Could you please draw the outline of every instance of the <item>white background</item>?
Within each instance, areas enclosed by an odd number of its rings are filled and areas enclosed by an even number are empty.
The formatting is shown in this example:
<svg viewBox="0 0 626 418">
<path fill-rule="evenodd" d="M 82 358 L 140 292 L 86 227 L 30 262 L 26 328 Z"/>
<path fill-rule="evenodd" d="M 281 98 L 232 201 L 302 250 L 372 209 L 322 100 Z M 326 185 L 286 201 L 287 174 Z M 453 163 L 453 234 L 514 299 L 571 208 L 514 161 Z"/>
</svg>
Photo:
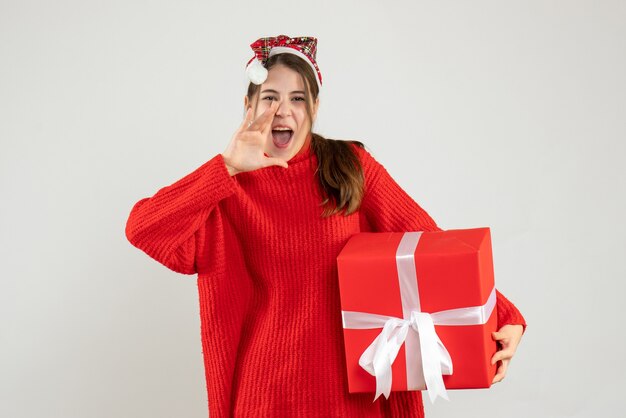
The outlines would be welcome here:
<svg viewBox="0 0 626 418">
<path fill-rule="evenodd" d="M 518 306 L 530 324 L 505 380 L 488 390 L 452 391 L 450 402 L 426 403 L 427 417 L 617 417 L 623 409 L 624 369 L 623 298 L 625 273 L 626 109 L 626 3 L 622 1 L 343 1 L 291 2 L 267 0 L 252 3 L 197 1 L 0 1 L 0 417 L 206 417 L 207 407 L 195 276 L 177 275 L 127 243 L 123 230 L 132 205 L 197 168 L 225 148 L 243 115 L 244 66 L 252 54 L 248 44 L 265 35 L 316 36 L 319 41 L 318 61 L 325 81 L 316 131 L 332 138 L 361 140 L 404 189 L 445 229 L 491 226 L 497 287 Z"/>
</svg>

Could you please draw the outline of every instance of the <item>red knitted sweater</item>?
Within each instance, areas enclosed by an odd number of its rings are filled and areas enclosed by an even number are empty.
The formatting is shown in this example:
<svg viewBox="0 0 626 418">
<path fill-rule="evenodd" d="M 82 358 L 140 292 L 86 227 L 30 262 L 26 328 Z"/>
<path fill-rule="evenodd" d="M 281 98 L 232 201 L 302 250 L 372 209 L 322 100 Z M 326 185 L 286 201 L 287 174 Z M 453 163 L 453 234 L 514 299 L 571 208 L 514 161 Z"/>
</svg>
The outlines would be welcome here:
<svg viewBox="0 0 626 418">
<path fill-rule="evenodd" d="M 168 268 L 183 274 L 197 274 L 201 320 L 201 331 L 210 417 L 423 417 L 422 392 L 392 392 L 388 400 L 382 396 L 372 403 L 372 394 L 348 394 L 336 262 L 336 257 L 351 235 L 363 231 L 423 231 L 441 230 L 434 221 L 392 178 L 381 164 L 367 151 L 355 146 L 364 169 L 366 191 L 360 210 L 349 216 L 321 217 L 321 197 L 314 174 L 317 160 L 308 143 L 288 162 L 289 168 L 274 166 L 229 176 L 222 154 L 217 155 L 183 178 L 134 204 L 127 222 L 125 234 L 131 243 Z M 508 324 L 526 324 L 520 312 L 498 292 L 498 327 Z"/>
</svg>

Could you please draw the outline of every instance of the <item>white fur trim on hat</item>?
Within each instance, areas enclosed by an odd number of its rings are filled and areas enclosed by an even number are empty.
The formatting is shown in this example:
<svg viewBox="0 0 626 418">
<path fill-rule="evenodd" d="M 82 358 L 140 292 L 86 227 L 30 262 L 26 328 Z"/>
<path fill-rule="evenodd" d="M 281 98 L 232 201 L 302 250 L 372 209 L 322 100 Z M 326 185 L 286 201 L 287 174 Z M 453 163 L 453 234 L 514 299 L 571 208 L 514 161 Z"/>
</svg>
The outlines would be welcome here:
<svg viewBox="0 0 626 418">
<path fill-rule="evenodd" d="M 246 68 L 246 72 L 247 76 L 252 83 L 259 85 L 264 83 L 268 76 L 268 71 L 258 59 L 254 58 Z"/>
</svg>

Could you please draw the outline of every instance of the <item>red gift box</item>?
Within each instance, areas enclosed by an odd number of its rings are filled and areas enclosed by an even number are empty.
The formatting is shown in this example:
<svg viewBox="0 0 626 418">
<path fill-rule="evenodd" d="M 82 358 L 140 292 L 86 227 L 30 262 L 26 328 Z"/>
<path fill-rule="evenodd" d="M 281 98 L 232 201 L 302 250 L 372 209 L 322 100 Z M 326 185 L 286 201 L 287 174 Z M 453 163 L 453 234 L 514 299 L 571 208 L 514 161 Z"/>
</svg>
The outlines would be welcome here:
<svg viewBox="0 0 626 418">
<path fill-rule="evenodd" d="M 432 402 L 440 395 L 447 399 L 446 389 L 489 388 L 496 372 L 496 366 L 489 364 L 498 347 L 490 335 L 497 327 L 496 301 L 490 231 L 486 227 L 430 232 L 418 232 L 358 233 L 350 238 L 337 258 L 349 393 L 376 392 L 375 399 L 381 394 L 389 397 L 389 391 L 428 390 Z"/>
</svg>

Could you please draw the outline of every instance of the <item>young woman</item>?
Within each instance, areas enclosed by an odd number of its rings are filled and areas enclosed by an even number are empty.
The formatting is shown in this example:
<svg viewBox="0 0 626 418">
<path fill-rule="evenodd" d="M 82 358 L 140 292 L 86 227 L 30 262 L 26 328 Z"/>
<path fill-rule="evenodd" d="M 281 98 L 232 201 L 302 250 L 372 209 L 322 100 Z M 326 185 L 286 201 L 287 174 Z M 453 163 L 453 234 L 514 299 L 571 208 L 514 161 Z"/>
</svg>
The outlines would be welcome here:
<svg viewBox="0 0 626 418">
<path fill-rule="evenodd" d="M 383 166 L 357 141 L 329 140 L 311 131 L 319 106 L 318 93 L 323 80 L 315 61 L 316 39 L 308 37 L 294 38 L 283 36 L 260 39 L 251 45 L 256 54 L 247 67 L 251 81 L 244 102 L 247 114 L 223 154 L 217 154 L 194 171 L 148 198 L 140 199 L 132 209 L 125 229 L 128 241 L 175 272 L 198 275 L 201 328 L 210 417 L 423 417 L 422 392 L 392 392 L 388 399 L 381 397 L 372 403 L 372 394 L 348 394 L 336 262 L 337 256 L 351 235 L 365 231 L 441 231 L 432 218 L 393 180 Z M 526 325 L 521 313 L 498 291 L 497 298 L 499 350 L 491 362 L 500 364 L 494 382 L 502 380 Z"/>
</svg>

